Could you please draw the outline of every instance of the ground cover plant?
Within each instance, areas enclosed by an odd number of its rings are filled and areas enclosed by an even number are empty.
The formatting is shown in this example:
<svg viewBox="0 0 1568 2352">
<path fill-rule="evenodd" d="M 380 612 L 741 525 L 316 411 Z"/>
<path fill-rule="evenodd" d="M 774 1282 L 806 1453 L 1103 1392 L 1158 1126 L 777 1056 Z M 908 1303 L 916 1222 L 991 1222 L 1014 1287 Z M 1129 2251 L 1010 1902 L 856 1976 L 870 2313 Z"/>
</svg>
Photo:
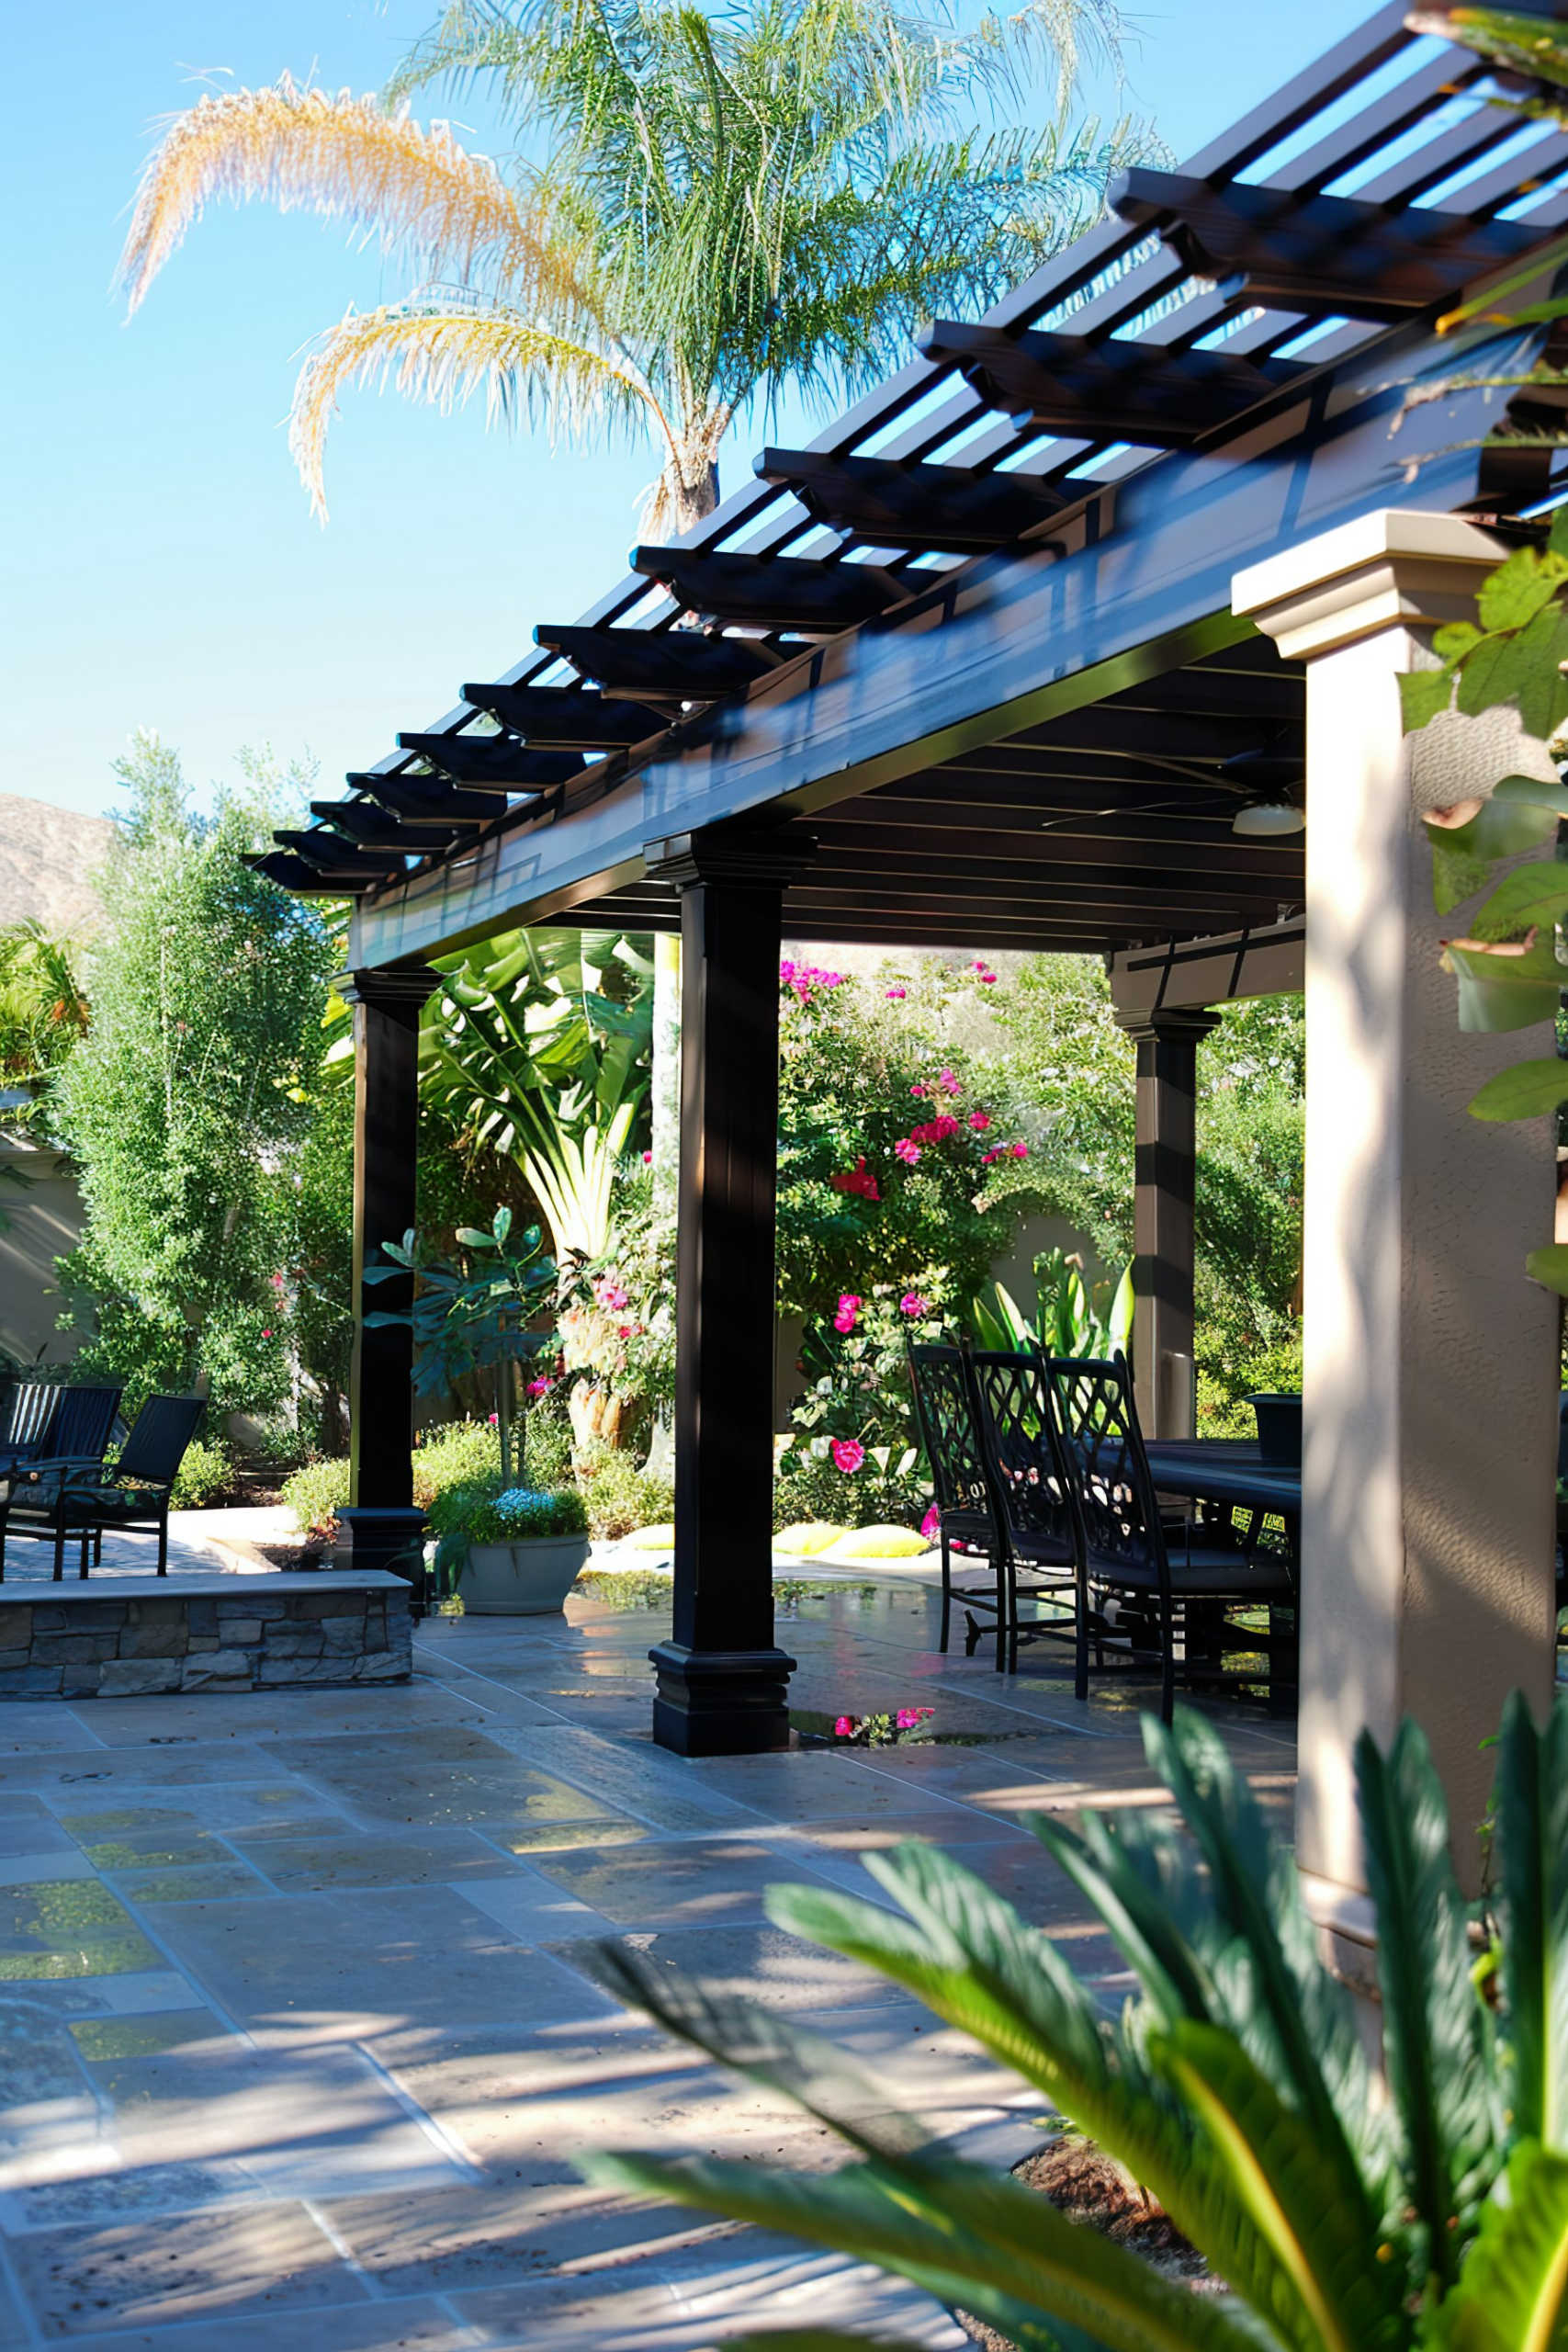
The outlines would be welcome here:
<svg viewBox="0 0 1568 2352">
<path fill-rule="evenodd" d="M 601 1980 L 676 2035 L 800 2105 L 841 2137 L 853 2160 L 828 2177 L 690 2156 L 606 2154 L 592 2167 L 597 2180 L 797 2235 L 901 2275 L 1032 2352 L 1550 2352 L 1568 2336 L 1568 1696 L 1540 1731 L 1517 1693 L 1503 1717 L 1483 1904 L 1463 1902 L 1450 1860 L 1448 1811 L 1423 1734 L 1407 1721 L 1386 1756 L 1363 1734 L 1356 1762 L 1377 1928 L 1386 2098 L 1379 2095 L 1345 1989 L 1320 1962 L 1293 1867 L 1209 1724 L 1183 1710 L 1170 1730 L 1143 1719 L 1150 1765 L 1172 1791 L 1189 1838 L 1156 1814 L 1086 1815 L 1077 1832 L 1042 1817 L 1030 1826 L 1121 1947 L 1141 1991 L 1119 2018 L 1103 2016 L 1055 1943 L 942 1851 L 913 1844 L 865 1864 L 896 1909 L 819 1888 L 775 1888 L 768 1907 L 777 1925 L 879 1971 L 1021 2075 L 1155 2198 L 1230 2292 L 1199 2296 L 1010 2178 L 943 2153 L 831 2043 L 753 2004 L 716 1996 L 617 1941 L 597 1947 Z M 819 2352 L 859 2342 L 827 2329 L 795 2339 Z"/>
</svg>

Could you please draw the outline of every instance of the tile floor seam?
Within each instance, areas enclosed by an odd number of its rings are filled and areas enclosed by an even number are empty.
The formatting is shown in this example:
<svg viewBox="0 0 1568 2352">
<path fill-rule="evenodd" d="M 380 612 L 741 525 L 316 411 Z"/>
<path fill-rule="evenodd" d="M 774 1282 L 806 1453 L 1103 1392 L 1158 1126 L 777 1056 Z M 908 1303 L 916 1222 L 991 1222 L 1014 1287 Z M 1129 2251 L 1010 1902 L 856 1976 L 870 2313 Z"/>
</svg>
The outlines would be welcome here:
<svg viewBox="0 0 1568 2352">
<path fill-rule="evenodd" d="M 107 1890 L 119 1902 L 148 1943 L 163 1955 L 166 1967 L 186 1983 L 195 1996 L 194 2007 L 207 2007 L 220 2021 L 226 2032 L 235 2037 L 247 2048 L 256 2052 L 262 2048 L 249 2030 L 240 2025 L 214 1994 L 209 1992 L 191 1968 L 178 1955 L 160 1930 L 143 1916 L 143 1907 L 131 1896 L 110 1887 Z"/>
<path fill-rule="evenodd" d="M 394 2075 L 362 2040 L 348 2044 L 431 2143 L 476 2186 L 483 2186 L 489 2177 L 482 2166 L 470 2156 L 458 2137 L 427 2111 L 398 2081 Z"/>
<path fill-rule="evenodd" d="M 285 2198 L 274 2200 L 281 2204 L 295 2202 L 327 2240 L 346 2270 L 358 2280 L 367 2300 L 378 2303 L 395 2300 L 380 2280 L 359 2262 L 350 2245 L 314 2198 L 307 2196 L 296 2199 Z"/>
</svg>

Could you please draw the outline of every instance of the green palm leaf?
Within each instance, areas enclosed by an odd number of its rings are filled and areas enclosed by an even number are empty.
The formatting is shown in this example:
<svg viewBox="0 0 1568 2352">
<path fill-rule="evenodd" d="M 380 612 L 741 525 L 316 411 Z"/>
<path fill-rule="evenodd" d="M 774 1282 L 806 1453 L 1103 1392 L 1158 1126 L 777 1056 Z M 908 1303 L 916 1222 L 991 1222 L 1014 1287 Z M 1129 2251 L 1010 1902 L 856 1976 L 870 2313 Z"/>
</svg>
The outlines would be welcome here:
<svg viewBox="0 0 1568 2352">
<path fill-rule="evenodd" d="M 1536 2145 L 1526 2145 L 1514 2155 L 1507 2175 L 1508 2204 L 1489 2204 L 1458 2285 L 1446 2299 L 1423 2341 L 1441 2352 L 1568 2352 L 1568 2158 Z"/>
<path fill-rule="evenodd" d="M 1568 2154 L 1568 1711 L 1560 1702 L 1539 1736 L 1523 1693 L 1513 1694 L 1504 1713 L 1495 1802 L 1496 1830 L 1496 1904 L 1502 1945 L 1506 2040 L 1512 2061 L 1510 2100 L 1516 2134 Z"/>
<path fill-rule="evenodd" d="M 586 2168 L 593 2179 L 805 2238 L 904 2277 L 950 2306 L 958 2304 L 1020 2343 L 1052 2348 L 1087 2340 L 1103 2352 L 1256 2352 L 1268 2340 L 1238 2306 L 1169 2285 L 1140 2259 L 1055 2211 L 1045 2199 L 1014 2182 L 953 2159 L 888 2166 L 875 2160 L 850 2165 L 829 2177 L 803 2177 L 742 2164 L 616 2154 L 594 2157 Z"/>
<path fill-rule="evenodd" d="M 1467 1918 L 1450 1858 L 1448 1807 L 1424 1735 L 1407 1720 L 1385 1761 L 1371 1735 L 1364 1732 L 1355 1751 L 1371 1893 L 1376 1905 L 1385 2067 L 1403 2131 L 1405 2190 L 1427 2232 L 1427 2265 L 1446 2284 L 1457 2268 L 1456 2224 L 1472 2212 L 1492 2184 L 1498 2159 L 1498 2121 L 1492 2105 L 1487 2014 L 1472 1986 Z"/>
<path fill-rule="evenodd" d="M 1378 2218 L 1343 2145 L 1323 2144 L 1310 2120 L 1292 2111 L 1232 2035 L 1215 2027 L 1183 2022 L 1151 2041 L 1151 2057 L 1199 2123 L 1202 2158 L 1224 2179 L 1253 2226 L 1257 2252 L 1247 2271 L 1226 2267 L 1224 2274 L 1288 2343 L 1304 2352 L 1390 2352 L 1404 2342 L 1403 2266 L 1379 2257 Z"/>
</svg>

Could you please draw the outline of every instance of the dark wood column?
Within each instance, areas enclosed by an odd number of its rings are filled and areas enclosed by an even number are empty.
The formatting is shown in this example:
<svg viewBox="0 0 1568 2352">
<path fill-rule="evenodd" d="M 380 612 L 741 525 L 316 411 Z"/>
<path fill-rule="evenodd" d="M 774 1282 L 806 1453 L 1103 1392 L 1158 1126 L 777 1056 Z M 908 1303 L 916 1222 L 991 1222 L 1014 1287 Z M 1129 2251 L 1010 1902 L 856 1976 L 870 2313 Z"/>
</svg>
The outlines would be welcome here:
<svg viewBox="0 0 1568 2352">
<path fill-rule="evenodd" d="M 355 1088 L 353 1271 L 354 1332 L 349 1389 L 351 1460 L 350 1505 L 339 1517 L 337 1565 L 391 1571 L 422 1584 L 423 1514 L 412 1506 L 411 1455 L 412 1430 L 412 1336 L 407 1327 L 365 1326 L 367 1310 L 398 1311 L 412 1304 L 412 1278 L 366 1287 L 363 1270 L 385 1241 L 400 1242 L 416 1219 L 418 1035 L 421 1009 L 436 983 L 434 973 L 420 969 L 357 969 L 339 978 L 338 991 L 354 1009 Z"/>
<path fill-rule="evenodd" d="M 752 1754 L 788 1745 L 787 1680 L 795 1662 L 774 1645 L 772 1565 L 779 966 L 783 891 L 812 849 L 797 839 L 694 836 L 649 845 L 649 868 L 682 891 L 682 1091 L 678 1201 L 675 1550 L 673 1636 L 649 1653 L 658 1673 L 654 1739 L 682 1755 Z"/>
<path fill-rule="evenodd" d="M 1212 1012 L 1173 1011 L 1118 1017 L 1136 1046 L 1134 1373 L 1140 1419 L 1147 1435 L 1169 1438 L 1192 1436 L 1190 1363 L 1193 1353 L 1196 1058 L 1199 1043 L 1218 1024 Z"/>
</svg>

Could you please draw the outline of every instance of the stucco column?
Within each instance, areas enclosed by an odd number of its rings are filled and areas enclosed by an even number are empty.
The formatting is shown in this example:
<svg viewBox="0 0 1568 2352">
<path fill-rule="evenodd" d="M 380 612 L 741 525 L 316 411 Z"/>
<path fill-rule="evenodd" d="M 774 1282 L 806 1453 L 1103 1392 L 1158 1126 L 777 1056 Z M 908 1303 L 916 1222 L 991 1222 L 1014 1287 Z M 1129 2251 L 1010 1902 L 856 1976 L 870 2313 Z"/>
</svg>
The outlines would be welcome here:
<svg viewBox="0 0 1568 2352">
<path fill-rule="evenodd" d="M 1193 1386 L 1197 1054 L 1201 1039 L 1217 1025 L 1217 1016 L 1205 1011 L 1175 1010 L 1148 1014 L 1117 1014 L 1119 1023 L 1136 1046 L 1133 1365 L 1140 1420 L 1146 1435 L 1172 1440 L 1193 1437 Z"/>
<path fill-rule="evenodd" d="M 422 967 L 358 969 L 338 978 L 338 992 L 353 1007 L 355 1052 L 355 1131 L 352 1297 L 354 1323 L 350 1378 L 350 1507 L 340 1513 L 336 1565 L 396 1572 L 422 1585 L 423 1571 L 417 1549 L 424 1517 L 412 1504 L 411 1453 L 412 1431 L 412 1335 L 407 1326 L 366 1326 L 367 1312 L 405 1310 L 412 1300 L 412 1277 L 367 1286 L 363 1273 L 386 1241 L 400 1243 L 416 1216 L 418 1037 L 421 1010 L 437 981 L 434 973 Z"/>
<path fill-rule="evenodd" d="M 1516 1686 L 1544 1709 L 1552 1680 L 1558 1301 L 1525 1276 L 1525 1252 L 1551 1234 L 1555 1191 L 1551 1122 L 1483 1125 L 1465 1107 L 1486 1078 L 1533 1047 L 1529 1038 L 1461 1035 L 1453 980 L 1440 968 L 1440 937 L 1462 933 L 1462 915 L 1436 916 L 1423 808 L 1450 804 L 1541 752 L 1519 739 L 1516 723 L 1442 719 L 1424 734 L 1403 736 L 1396 674 L 1428 663 L 1431 626 L 1473 615 L 1476 585 L 1502 549 L 1479 529 L 1450 516 L 1386 510 L 1322 537 L 1237 576 L 1233 605 L 1307 667 L 1307 1082 L 1304 1250 L 1304 1451 L 1298 1857 L 1317 1917 L 1353 1934 L 1366 1880 L 1353 1782 L 1353 1745 L 1364 1725 L 1386 1745 L 1404 1713 L 1427 1731 L 1450 1796 L 1456 1860 L 1472 1888 L 1492 1766 L 1483 1747 Z"/>
</svg>

